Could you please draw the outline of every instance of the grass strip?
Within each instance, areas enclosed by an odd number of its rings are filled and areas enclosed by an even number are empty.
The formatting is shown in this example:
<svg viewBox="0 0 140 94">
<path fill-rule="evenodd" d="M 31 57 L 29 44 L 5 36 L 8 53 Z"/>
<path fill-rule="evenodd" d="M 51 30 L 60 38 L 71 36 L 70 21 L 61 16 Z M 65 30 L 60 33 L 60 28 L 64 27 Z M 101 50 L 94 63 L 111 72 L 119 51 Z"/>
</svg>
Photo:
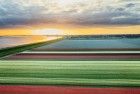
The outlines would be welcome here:
<svg viewBox="0 0 140 94">
<path fill-rule="evenodd" d="M 13 85 L 56 85 L 85 86 L 94 86 L 113 87 L 140 87 L 140 61 L 0 61 L 0 84 L 4 84 L 8 85 L 12 84 Z"/>
<path fill-rule="evenodd" d="M 59 39 L 50 40 L 45 42 L 41 42 L 29 44 L 17 46 L 16 47 L 12 47 L 8 48 L 0 49 L 0 58 L 3 58 L 10 55 L 16 54 L 20 52 L 24 52 L 23 51 L 32 49 L 38 47 L 52 43 L 63 39 L 61 38 L 57 38 Z"/>
</svg>

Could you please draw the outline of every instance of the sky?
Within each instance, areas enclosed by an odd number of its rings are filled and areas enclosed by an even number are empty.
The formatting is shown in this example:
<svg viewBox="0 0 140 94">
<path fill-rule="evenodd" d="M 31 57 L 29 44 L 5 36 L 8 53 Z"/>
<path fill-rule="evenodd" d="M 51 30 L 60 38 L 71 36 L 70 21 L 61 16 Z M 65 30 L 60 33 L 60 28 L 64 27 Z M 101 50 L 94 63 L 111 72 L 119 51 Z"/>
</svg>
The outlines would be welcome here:
<svg viewBox="0 0 140 94">
<path fill-rule="evenodd" d="M 51 34 L 52 31 L 53 33 L 54 34 L 67 34 L 65 35 L 72 34 L 104 34 L 140 34 L 140 0 L 0 0 L 0 35 L 24 35 L 45 34 Z"/>
</svg>

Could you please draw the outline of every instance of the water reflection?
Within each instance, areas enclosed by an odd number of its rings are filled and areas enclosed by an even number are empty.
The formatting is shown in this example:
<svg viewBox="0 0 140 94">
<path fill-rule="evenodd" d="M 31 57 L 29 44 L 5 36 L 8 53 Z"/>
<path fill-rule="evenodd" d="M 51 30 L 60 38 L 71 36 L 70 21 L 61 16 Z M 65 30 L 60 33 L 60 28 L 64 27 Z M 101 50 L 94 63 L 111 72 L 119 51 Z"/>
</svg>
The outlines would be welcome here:
<svg viewBox="0 0 140 94">
<path fill-rule="evenodd" d="M 27 44 L 40 42 L 47 41 L 54 39 L 58 38 L 57 37 L 53 37 L 41 36 L 2 36 L 4 37 L 0 37 L 0 49 L 10 47 L 21 45 Z"/>
<path fill-rule="evenodd" d="M 40 50 L 38 51 L 47 50 L 77 50 L 75 51 L 80 50 L 90 50 L 105 49 L 111 49 L 109 50 L 114 49 L 140 49 L 140 38 L 136 38 L 128 39 L 130 38 L 118 39 L 84 39 L 80 40 L 75 38 L 73 39 L 71 39 L 67 40 L 67 39 L 60 41 L 59 42 L 44 46 L 34 49 L 35 50 Z"/>
</svg>

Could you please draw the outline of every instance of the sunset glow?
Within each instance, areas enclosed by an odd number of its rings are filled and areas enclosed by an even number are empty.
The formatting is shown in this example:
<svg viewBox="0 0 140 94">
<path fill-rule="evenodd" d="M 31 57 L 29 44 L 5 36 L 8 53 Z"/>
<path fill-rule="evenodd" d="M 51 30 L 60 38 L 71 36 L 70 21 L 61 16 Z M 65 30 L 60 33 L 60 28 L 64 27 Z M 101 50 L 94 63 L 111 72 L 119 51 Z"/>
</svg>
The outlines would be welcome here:
<svg viewBox="0 0 140 94">
<path fill-rule="evenodd" d="M 64 31 L 57 29 L 44 29 L 42 30 L 36 30 L 32 32 L 34 35 L 64 35 Z"/>
<path fill-rule="evenodd" d="M 133 26 L 117 27 L 74 27 L 64 26 L 66 27 L 60 26 L 61 27 L 53 26 L 55 27 L 51 26 L 50 25 L 47 29 L 46 27 L 48 26 L 41 26 L 43 27 L 39 26 L 41 27 L 31 28 L 32 29 L 18 28 L 4 29 L 0 29 L 0 36 L 18 35 L 96 35 L 111 34 L 140 34 L 140 26 Z M 49 28 L 50 26 L 52 28 Z"/>
</svg>

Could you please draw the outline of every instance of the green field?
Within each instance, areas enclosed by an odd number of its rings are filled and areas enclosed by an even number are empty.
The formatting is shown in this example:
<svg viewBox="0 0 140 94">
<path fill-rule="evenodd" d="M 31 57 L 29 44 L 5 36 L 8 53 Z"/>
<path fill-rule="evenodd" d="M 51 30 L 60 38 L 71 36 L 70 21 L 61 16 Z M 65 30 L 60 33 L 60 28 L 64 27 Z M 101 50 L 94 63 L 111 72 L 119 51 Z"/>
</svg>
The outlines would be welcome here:
<svg viewBox="0 0 140 94">
<path fill-rule="evenodd" d="M 123 87 L 139 87 L 140 85 L 140 61 L 7 61 L 1 60 L 0 63 L 0 84 L 11 85 L 59 85 L 63 85 L 82 86 L 97 86 L 110 87 L 114 86 Z"/>
</svg>

